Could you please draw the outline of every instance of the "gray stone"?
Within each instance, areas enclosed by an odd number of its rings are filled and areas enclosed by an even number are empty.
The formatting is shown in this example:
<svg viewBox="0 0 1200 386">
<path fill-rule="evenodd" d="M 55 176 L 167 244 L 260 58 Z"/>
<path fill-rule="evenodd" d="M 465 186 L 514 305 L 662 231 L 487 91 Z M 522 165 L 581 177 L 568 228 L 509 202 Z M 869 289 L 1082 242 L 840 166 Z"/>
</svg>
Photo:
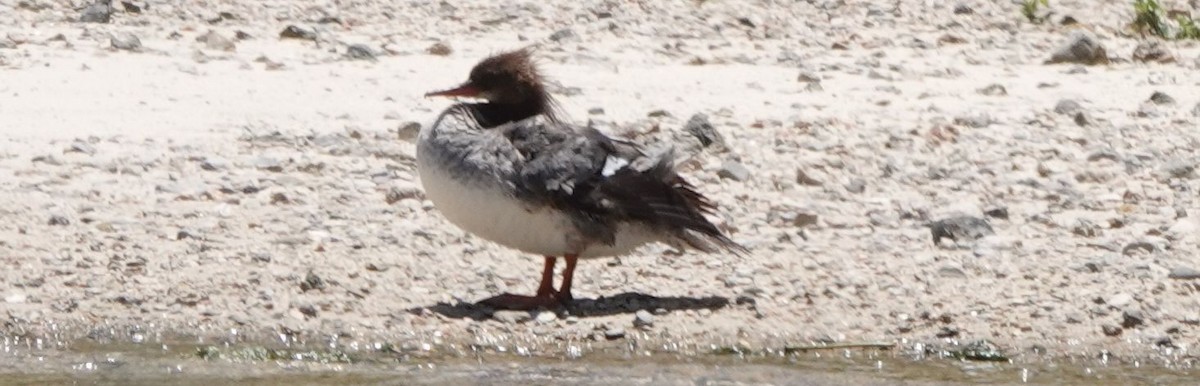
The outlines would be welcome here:
<svg viewBox="0 0 1200 386">
<path fill-rule="evenodd" d="M 988 96 L 1003 96 L 1007 95 L 1007 91 L 1005 87 L 999 84 L 992 84 L 976 91 L 980 94 Z"/>
<path fill-rule="evenodd" d="M 722 136 L 709 121 L 707 115 L 699 113 L 692 116 L 684 126 L 684 130 L 700 141 L 702 147 L 707 147 L 715 145 L 723 149 L 726 145 L 725 140 Z"/>
<path fill-rule="evenodd" d="M 619 327 L 611 327 L 604 330 L 604 337 L 609 340 L 614 340 L 624 338 L 626 333 L 624 329 Z"/>
<path fill-rule="evenodd" d="M 1169 161 L 1163 166 L 1163 170 L 1168 177 L 1175 178 L 1188 178 L 1193 177 L 1197 166 L 1197 161 L 1186 159 L 1175 159 Z"/>
<path fill-rule="evenodd" d="M 1192 108 L 1191 112 L 1192 116 L 1200 118 L 1200 103 L 1198 103 Z"/>
<path fill-rule="evenodd" d="M 953 11 L 954 14 L 959 15 L 973 14 L 974 10 L 968 4 L 964 3 L 959 3 L 954 6 Z"/>
<path fill-rule="evenodd" d="M 140 39 L 131 33 L 127 32 L 117 32 L 110 36 L 110 43 L 112 47 L 119 50 L 134 51 L 140 51 L 142 47 Z"/>
<path fill-rule="evenodd" d="M 405 122 L 397 130 L 398 139 L 409 142 L 415 142 L 421 130 L 421 124 L 417 122 Z"/>
<path fill-rule="evenodd" d="M 1133 60 L 1140 62 L 1148 62 L 1167 63 L 1174 62 L 1175 58 L 1167 48 L 1158 40 L 1144 40 L 1137 45 L 1132 55 Z"/>
<path fill-rule="evenodd" d="M 1103 302 L 1108 305 L 1114 307 L 1121 307 L 1128 304 L 1133 301 L 1133 297 L 1126 293 L 1119 293 L 1110 297 Z"/>
<path fill-rule="evenodd" d="M 60 215 L 52 215 L 48 220 L 47 224 L 53 226 L 64 226 L 70 224 L 70 220 L 64 216 Z"/>
<path fill-rule="evenodd" d="M 348 46 L 345 55 L 346 58 L 354 60 L 359 60 L 376 61 L 376 55 L 373 49 L 364 44 L 353 44 Z"/>
<path fill-rule="evenodd" d="M 111 20 L 111 16 L 114 10 L 111 4 L 111 0 L 96 0 L 95 2 L 85 7 L 81 12 L 79 21 L 85 23 L 109 23 Z"/>
<path fill-rule="evenodd" d="M 1167 278 L 1185 280 L 1189 280 L 1200 279 L 1200 270 L 1195 269 L 1190 267 L 1180 266 L 1171 270 Z"/>
<path fill-rule="evenodd" d="M 929 225 L 935 246 L 940 244 L 942 238 L 948 238 L 957 242 L 962 241 L 972 241 L 985 236 L 994 234 L 994 231 L 986 220 L 975 217 L 967 216 L 960 216 L 939 220 L 934 222 Z"/>
<path fill-rule="evenodd" d="M 545 324 L 553 322 L 557 319 L 557 313 L 550 311 L 540 311 L 535 318 L 535 321 L 540 324 Z"/>
<path fill-rule="evenodd" d="M 1062 99 L 1055 104 L 1054 110 L 1056 113 L 1068 116 L 1072 116 L 1078 113 L 1083 111 L 1081 104 L 1074 100 L 1068 99 Z"/>
<path fill-rule="evenodd" d="M 648 311 L 643 309 L 636 312 L 635 317 L 633 321 L 633 325 L 640 328 L 653 326 L 655 319 L 654 315 Z"/>
<path fill-rule="evenodd" d="M 955 266 L 944 266 L 938 270 L 939 276 L 946 278 L 964 278 L 968 275 L 959 267 Z"/>
<path fill-rule="evenodd" d="M 717 172 L 718 176 L 724 179 L 730 179 L 741 182 L 749 180 L 751 176 L 750 170 L 740 163 L 735 161 L 727 161 L 722 164 L 721 169 Z"/>
<path fill-rule="evenodd" d="M 977 113 L 975 114 L 963 115 L 954 118 L 954 124 L 975 128 L 984 128 L 991 125 L 993 121 L 991 117 L 985 113 Z"/>
<path fill-rule="evenodd" d="M 1105 64 L 1109 62 L 1105 47 L 1090 33 L 1083 31 L 1077 31 L 1070 36 L 1066 42 L 1052 53 L 1050 59 L 1045 62 L 1046 64 L 1075 63 L 1089 65 Z"/>
<path fill-rule="evenodd" d="M 1159 91 L 1155 91 L 1149 99 L 1149 101 L 1159 105 L 1169 105 L 1177 103 L 1174 98 L 1163 92 Z"/>
<path fill-rule="evenodd" d="M 288 25 L 279 33 L 279 38 L 284 39 L 312 40 L 313 41 L 317 40 L 317 36 L 316 32 L 310 29 L 294 25 Z"/>
<path fill-rule="evenodd" d="M 1104 324 L 1102 327 L 1102 333 L 1107 336 L 1118 336 L 1123 333 L 1123 329 L 1119 326 L 1108 324 Z"/>
<path fill-rule="evenodd" d="M 850 182 L 845 185 L 846 190 L 851 193 L 859 194 L 864 192 L 866 183 L 864 179 L 860 178 L 853 178 Z"/>
<path fill-rule="evenodd" d="M 573 30 L 568 28 L 569 29 L 563 29 L 555 32 L 549 36 L 550 41 L 559 42 L 573 41 L 578 40 L 578 36 Z"/>
<path fill-rule="evenodd" d="M 228 37 L 225 36 L 214 30 L 207 31 L 207 33 L 196 38 L 197 43 L 198 42 L 204 43 L 206 48 L 211 50 L 228 51 L 235 51 L 236 45 L 234 41 Z"/>
<path fill-rule="evenodd" d="M 505 324 L 516 324 L 525 322 L 531 320 L 532 318 L 529 312 L 521 311 L 500 310 L 493 313 L 492 315 L 492 319 Z"/>
<path fill-rule="evenodd" d="M 73 141 L 71 145 L 68 147 L 67 152 L 74 152 L 83 153 L 89 155 L 94 155 L 96 152 L 96 148 L 89 143 L 85 141 Z"/>
<path fill-rule="evenodd" d="M 1127 329 L 1139 326 L 1144 324 L 1145 318 L 1143 314 L 1140 310 L 1132 309 L 1128 309 L 1122 312 L 1122 321 L 1121 326 Z"/>
</svg>

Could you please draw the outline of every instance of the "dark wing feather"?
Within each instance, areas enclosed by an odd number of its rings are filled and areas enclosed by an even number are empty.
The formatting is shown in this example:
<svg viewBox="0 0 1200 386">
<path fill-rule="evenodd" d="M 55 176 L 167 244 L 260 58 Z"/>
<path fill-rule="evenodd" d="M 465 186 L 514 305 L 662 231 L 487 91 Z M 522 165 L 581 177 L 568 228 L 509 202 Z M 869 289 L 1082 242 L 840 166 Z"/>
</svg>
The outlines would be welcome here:
<svg viewBox="0 0 1200 386">
<path fill-rule="evenodd" d="M 608 175 L 604 174 L 605 163 L 612 157 L 627 158 L 641 155 L 640 150 L 623 148 L 629 144 L 612 140 L 595 129 L 529 120 L 515 123 L 504 133 L 527 161 L 522 165 L 516 184 L 521 193 L 552 205 L 571 215 L 574 223 L 585 236 L 595 241 L 612 244 L 617 221 L 634 221 L 671 233 L 692 247 L 706 251 L 713 251 L 711 244 L 736 252 L 746 252 L 744 248 L 724 235 L 704 216 L 713 212 L 716 206 L 674 171 L 674 158 L 667 153 L 647 168 L 635 168 L 632 162 Z"/>
</svg>

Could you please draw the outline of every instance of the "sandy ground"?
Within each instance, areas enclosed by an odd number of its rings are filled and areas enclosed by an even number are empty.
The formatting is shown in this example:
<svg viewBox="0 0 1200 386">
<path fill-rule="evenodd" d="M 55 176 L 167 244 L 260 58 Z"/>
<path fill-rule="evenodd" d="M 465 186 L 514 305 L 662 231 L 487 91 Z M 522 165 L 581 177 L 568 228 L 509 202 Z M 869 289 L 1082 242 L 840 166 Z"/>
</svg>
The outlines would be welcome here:
<svg viewBox="0 0 1200 386">
<path fill-rule="evenodd" d="M 1200 50 L 1195 43 L 1163 42 L 1175 61 L 1154 64 L 1130 60 L 1141 38 L 1125 28 L 1133 13 L 1124 2 L 1052 0 L 1049 22 L 1028 23 L 1011 1 L 520 1 L 505 5 L 466 1 L 289 1 L 233 2 L 152 1 L 138 14 L 119 8 L 109 23 L 78 23 L 82 3 L 48 0 L 0 0 L 0 330 L 10 335 L 64 337 L 166 330 L 202 335 L 256 334 L 341 343 L 425 339 L 440 344 L 523 342 L 528 347 L 562 350 L 562 342 L 607 342 L 641 337 L 704 347 L 778 348 L 813 342 L 876 341 L 944 345 L 987 338 L 1014 356 L 1038 352 L 1071 355 L 1164 353 L 1179 360 L 1193 359 L 1200 340 L 1197 148 L 1200 143 Z M 581 263 L 574 288 L 581 302 L 574 311 L 494 314 L 468 304 L 502 292 L 533 292 L 541 261 L 474 238 L 443 220 L 422 194 L 413 161 L 413 128 L 430 121 L 449 101 L 421 98 L 423 92 L 455 85 L 481 56 L 535 43 L 566 112 L 578 123 L 592 122 L 610 133 L 687 149 L 686 175 L 723 207 L 718 222 L 753 251 L 749 256 L 680 254 L 656 245 L 622 258 Z M 1078 31 L 1092 32 L 1112 60 L 1105 65 L 1042 64 Z M 934 244 L 929 222 L 962 215 L 985 219 L 995 234 Z M 725 137 L 726 147 L 696 148 L 681 129 L 699 112 Z M 314 31 L 314 39 L 279 39 L 289 24 Z M 355 43 L 370 49 L 376 60 L 360 60 L 346 54 Z M 137 50 L 112 48 L 127 33 L 141 40 Z M 1167 8 L 1198 11 L 1184 2 L 1165 1 Z M 1080 24 L 1059 25 L 1068 14 Z"/>
</svg>

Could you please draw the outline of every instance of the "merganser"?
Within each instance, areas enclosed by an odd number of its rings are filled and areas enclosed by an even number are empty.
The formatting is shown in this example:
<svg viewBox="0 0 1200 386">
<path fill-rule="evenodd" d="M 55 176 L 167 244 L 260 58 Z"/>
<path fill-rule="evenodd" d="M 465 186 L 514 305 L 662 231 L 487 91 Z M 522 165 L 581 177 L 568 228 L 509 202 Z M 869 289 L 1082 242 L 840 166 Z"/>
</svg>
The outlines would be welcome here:
<svg viewBox="0 0 1200 386">
<path fill-rule="evenodd" d="M 716 206 L 676 172 L 672 152 L 649 156 L 633 143 L 608 137 L 595 129 L 564 123 L 528 48 L 490 56 L 474 66 L 467 81 L 457 87 L 424 95 L 475 98 L 479 103 L 457 103 L 442 111 L 433 124 L 420 130 L 417 146 L 418 172 L 427 197 L 451 223 L 482 238 L 519 251 L 544 256 L 542 279 L 535 296 L 503 294 L 479 302 L 492 308 L 526 310 L 569 305 L 576 260 L 621 255 L 650 242 L 663 242 L 678 248 L 690 247 L 707 253 L 724 249 L 739 254 L 747 250 L 726 236 L 704 216 L 713 212 Z M 566 264 L 560 289 L 554 289 L 554 266 L 560 255 Z"/>
</svg>

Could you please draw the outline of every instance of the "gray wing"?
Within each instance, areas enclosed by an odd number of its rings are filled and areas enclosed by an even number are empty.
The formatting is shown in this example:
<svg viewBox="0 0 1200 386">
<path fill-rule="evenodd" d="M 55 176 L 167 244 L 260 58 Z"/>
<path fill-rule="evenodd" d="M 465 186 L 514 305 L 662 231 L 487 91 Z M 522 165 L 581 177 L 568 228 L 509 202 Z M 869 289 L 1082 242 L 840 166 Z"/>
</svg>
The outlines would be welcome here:
<svg viewBox="0 0 1200 386">
<path fill-rule="evenodd" d="M 610 245 L 614 243 L 617 222 L 638 222 L 673 236 L 694 248 L 709 251 L 714 249 L 712 245 L 739 252 L 745 250 L 722 234 L 704 215 L 716 207 L 674 171 L 674 158 L 668 153 L 655 160 L 639 159 L 645 155 L 632 143 L 614 140 L 593 129 L 554 123 L 542 123 L 537 120 L 526 120 L 504 128 L 504 134 L 525 160 L 517 165 L 514 184 L 521 196 L 551 205 L 569 215 L 577 229 L 588 239 Z"/>
</svg>

